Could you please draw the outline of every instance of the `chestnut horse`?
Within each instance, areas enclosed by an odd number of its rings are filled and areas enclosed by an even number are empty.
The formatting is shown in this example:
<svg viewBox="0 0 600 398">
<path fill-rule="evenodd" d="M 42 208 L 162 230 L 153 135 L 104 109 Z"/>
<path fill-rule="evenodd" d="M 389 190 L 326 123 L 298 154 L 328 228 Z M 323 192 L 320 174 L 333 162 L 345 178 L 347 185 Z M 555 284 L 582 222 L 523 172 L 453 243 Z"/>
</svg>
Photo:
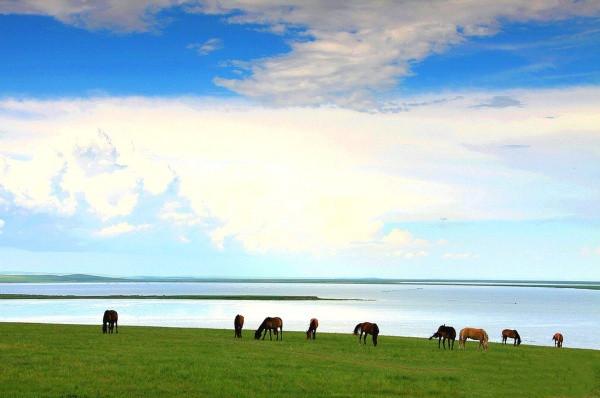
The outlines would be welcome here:
<svg viewBox="0 0 600 398">
<path fill-rule="evenodd" d="M 118 332 L 118 313 L 114 310 L 105 310 L 103 317 L 103 321 L 102 330 L 105 335 L 107 333 L 112 334 L 114 328 L 117 334 Z"/>
<path fill-rule="evenodd" d="M 244 316 L 237 314 L 234 320 L 234 337 L 237 338 L 242 338 L 242 330 L 244 322 Z"/>
<path fill-rule="evenodd" d="M 270 340 L 272 340 L 272 330 L 276 336 L 276 340 L 282 340 L 283 335 L 282 326 L 282 319 L 278 317 L 268 317 L 264 319 L 264 320 L 256 331 L 255 334 L 255 339 L 260 339 L 261 335 L 264 331 L 262 338 L 264 340 L 268 331 L 270 336 Z"/>
<path fill-rule="evenodd" d="M 516 330 L 508 329 L 504 329 L 502 332 L 502 342 L 503 344 L 507 344 L 507 339 L 509 338 L 513 338 L 514 340 L 513 346 L 519 346 L 521 343 L 521 339 L 519 334 Z"/>
<path fill-rule="evenodd" d="M 309 323 L 309 327 L 306 333 L 306 338 L 309 339 L 316 339 L 316 331 L 319 325 L 318 320 L 319 319 L 313 318 L 312 318 Z"/>
<path fill-rule="evenodd" d="M 448 349 L 453 350 L 454 343 L 456 338 L 456 331 L 453 327 L 444 325 L 439 326 L 437 332 L 432 335 L 429 339 L 430 340 L 434 338 L 438 338 L 438 348 L 440 348 L 440 340 L 444 348 L 446 350 L 445 342 L 448 338 Z"/>
<path fill-rule="evenodd" d="M 552 339 L 554 342 L 555 347 L 561 348 L 563 344 L 563 336 L 562 334 L 557 332 L 553 335 Z"/>
<path fill-rule="evenodd" d="M 465 348 L 465 344 L 467 339 L 479 340 L 479 344 L 478 349 L 483 348 L 486 352 L 488 348 L 488 335 L 485 330 L 481 329 L 466 327 L 468 328 L 464 328 L 460 331 L 459 340 L 459 349 L 462 345 L 463 350 Z"/>
<path fill-rule="evenodd" d="M 372 335 L 373 346 L 377 346 L 377 343 L 379 331 L 378 325 L 376 323 L 364 322 L 356 325 L 353 334 L 355 335 L 359 335 L 359 343 L 361 342 L 361 338 L 363 338 L 363 334 L 364 332 L 364 337 L 363 341 L 366 345 L 366 339 L 368 334 Z M 359 334 L 360 331 L 360 336 Z"/>
</svg>

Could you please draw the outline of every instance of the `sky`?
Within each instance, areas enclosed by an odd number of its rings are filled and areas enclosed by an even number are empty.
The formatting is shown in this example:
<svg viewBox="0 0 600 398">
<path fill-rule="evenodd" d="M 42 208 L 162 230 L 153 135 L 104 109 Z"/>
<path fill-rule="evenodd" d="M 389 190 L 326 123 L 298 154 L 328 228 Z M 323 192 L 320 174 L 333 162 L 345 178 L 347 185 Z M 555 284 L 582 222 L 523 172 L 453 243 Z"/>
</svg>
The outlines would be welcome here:
<svg viewBox="0 0 600 398">
<path fill-rule="evenodd" d="M 7 0 L 0 5 L 0 273 L 15 272 L 224 277 L 336 277 L 565 280 L 600 280 L 600 2 L 591 0 L 496 1 L 275 1 L 97 0 Z"/>
</svg>

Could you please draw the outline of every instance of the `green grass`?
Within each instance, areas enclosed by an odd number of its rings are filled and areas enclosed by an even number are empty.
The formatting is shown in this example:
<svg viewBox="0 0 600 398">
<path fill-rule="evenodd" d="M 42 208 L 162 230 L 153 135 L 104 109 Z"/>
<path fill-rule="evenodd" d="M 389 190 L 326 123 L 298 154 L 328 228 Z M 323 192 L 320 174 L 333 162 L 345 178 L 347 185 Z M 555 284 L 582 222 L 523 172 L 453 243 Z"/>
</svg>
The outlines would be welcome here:
<svg viewBox="0 0 600 398">
<path fill-rule="evenodd" d="M 252 340 L 252 330 L 245 330 L 243 340 L 234 340 L 232 330 L 133 327 L 122 326 L 118 335 L 102 335 L 98 326 L 20 324 L 0 323 L 0 397 L 314 397 L 398 397 L 596 397 L 600 396 L 600 351 L 524 346 L 516 347 L 491 344 L 489 352 L 477 352 L 475 343 L 467 344 L 467 350 L 442 351 L 437 349 L 437 342 L 421 339 L 381 336 L 379 347 L 361 346 L 351 334 L 318 334 L 316 341 L 306 341 L 302 333 L 284 332 L 284 342 Z"/>
</svg>

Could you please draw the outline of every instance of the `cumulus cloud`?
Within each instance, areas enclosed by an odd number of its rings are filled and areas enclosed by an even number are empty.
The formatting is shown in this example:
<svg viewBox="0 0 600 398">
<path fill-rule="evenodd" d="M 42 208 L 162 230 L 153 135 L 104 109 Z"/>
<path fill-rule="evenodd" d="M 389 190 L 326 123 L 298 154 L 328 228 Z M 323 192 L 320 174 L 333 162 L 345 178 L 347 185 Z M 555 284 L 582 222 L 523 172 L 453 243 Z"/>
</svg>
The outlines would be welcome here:
<svg viewBox="0 0 600 398">
<path fill-rule="evenodd" d="M 148 229 L 152 226 L 148 224 L 133 225 L 129 223 L 125 222 L 119 223 L 104 227 L 98 230 L 95 234 L 100 237 L 112 237 L 124 234 L 126 234 L 138 231 L 143 231 Z"/>
<path fill-rule="evenodd" d="M 187 46 L 187 48 L 196 51 L 197 54 L 202 55 L 207 55 L 210 53 L 222 48 L 223 44 L 222 40 L 217 38 L 212 38 L 202 43 L 192 43 Z"/>
<path fill-rule="evenodd" d="M 458 2 L 449 0 L 431 2 L 407 0 L 367 2 L 359 0 L 308 1 L 292 0 L 283 3 L 277 0 L 252 1 L 246 0 L 137 0 L 126 1 L 102 0 L 91 2 L 71 0 L 24 0 L 0 3 L 0 13 L 16 13 L 48 15 L 66 23 L 91 29 L 105 28 L 126 32 L 136 32 L 158 29 L 163 21 L 160 13 L 172 7 L 178 7 L 185 12 L 221 15 L 230 23 L 252 25 L 277 34 L 286 33 L 290 47 L 287 53 L 247 62 L 231 62 L 247 71 L 240 79 L 215 78 L 215 83 L 242 95 L 266 102 L 284 105 L 321 105 L 325 103 L 362 110 L 389 110 L 394 108 L 375 100 L 376 95 L 391 89 L 411 73 L 411 65 L 433 54 L 442 52 L 473 37 L 492 35 L 501 29 L 501 21 L 551 21 L 577 16 L 597 16 L 600 11 L 600 3 L 593 0 L 537 1 L 505 0 L 489 1 L 471 0 Z M 212 39 L 205 43 L 192 46 L 202 54 L 215 50 L 220 43 Z M 497 98 L 487 106 L 505 106 L 516 105 Z"/>
<path fill-rule="evenodd" d="M 600 217 L 596 204 L 600 199 L 598 183 L 600 149 L 600 89 L 593 87 L 555 90 L 523 90 L 494 93 L 446 93 L 444 98 L 459 98 L 445 103 L 433 95 L 406 99 L 407 103 L 423 103 L 410 111 L 393 114 L 373 114 L 333 108 L 265 108 L 252 105 L 195 98 L 116 98 L 45 100 L 0 100 L 0 108 L 13 110 L 0 113 L 0 124 L 5 132 L 0 155 L 0 196 L 5 202 L 27 211 L 88 217 L 104 220 L 127 216 L 138 210 L 162 225 L 177 225 L 185 235 L 190 227 L 202 232 L 217 248 L 238 245 L 251 252 L 327 252 L 379 247 L 387 254 L 414 258 L 428 254 L 430 244 L 405 228 L 389 229 L 408 221 L 471 220 L 505 220 L 565 217 Z M 521 98 L 525 106 L 502 109 L 470 107 L 479 98 L 490 98 L 497 94 Z M 527 142 L 527 149 L 507 150 L 501 146 Z M 145 204 L 160 202 L 155 214 L 148 214 Z M 548 113 L 562 115 L 557 119 L 545 119 Z M 576 175 L 565 164 L 577 166 Z"/>
</svg>

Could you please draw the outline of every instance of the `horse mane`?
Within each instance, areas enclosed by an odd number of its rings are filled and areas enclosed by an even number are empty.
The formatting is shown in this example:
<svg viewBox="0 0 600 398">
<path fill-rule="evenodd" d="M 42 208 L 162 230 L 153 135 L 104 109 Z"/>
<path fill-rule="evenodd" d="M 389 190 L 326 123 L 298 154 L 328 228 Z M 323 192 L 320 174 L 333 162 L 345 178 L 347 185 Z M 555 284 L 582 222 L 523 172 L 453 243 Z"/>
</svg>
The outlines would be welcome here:
<svg viewBox="0 0 600 398">
<path fill-rule="evenodd" d="M 354 331 L 353 334 L 356 335 L 358 334 L 358 332 L 362 325 L 362 323 L 358 323 L 360 324 L 357 324 L 355 328 L 354 327 Z"/>
</svg>

